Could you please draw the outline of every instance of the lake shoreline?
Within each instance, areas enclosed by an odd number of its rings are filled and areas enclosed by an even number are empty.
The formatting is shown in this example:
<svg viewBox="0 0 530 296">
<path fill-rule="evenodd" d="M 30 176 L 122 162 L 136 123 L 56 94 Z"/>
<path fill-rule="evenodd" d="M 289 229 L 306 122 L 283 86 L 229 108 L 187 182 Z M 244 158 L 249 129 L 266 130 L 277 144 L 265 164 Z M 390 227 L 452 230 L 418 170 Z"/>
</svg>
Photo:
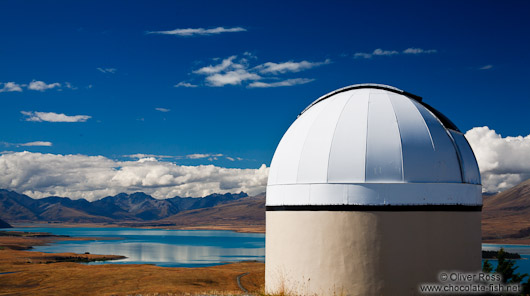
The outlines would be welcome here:
<svg viewBox="0 0 530 296">
<path fill-rule="evenodd" d="M 57 253 L 49 253 L 37 252 L 32 250 L 34 246 L 40 246 L 52 244 L 58 241 L 73 241 L 96 240 L 113 240 L 119 238 L 93 237 L 73 237 L 61 235 L 55 235 L 50 233 L 36 232 L 2 231 L 0 233 L 0 250 L 25 251 L 35 252 L 27 257 L 30 261 L 37 260 L 37 262 L 49 263 L 62 262 L 76 262 L 83 263 L 126 259 L 126 256 L 116 255 L 103 255 L 86 253 L 82 254 L 69 252 Z"/>
<path fill-rule="evenodd" d="M 205 267 L 236 262 L 253 261 L 264 262 L 264 235 L 260 233 L 239 233 L 232 230 L 185 230 L 121 227 L 112 226 L 102 227 L 76 227 L 60 225 L 36 224 L 15 224 L 16 228 L 11 228 L 8 233 L 17 233 L 33 232 L 23 243 L 36 245 L 33 251 L 48 253 L 58 253 L 69 252 L 81 254 L 113 254 L 125 256 L 122 260 L 103 263 L 118 264 L 152 264 L 163 267 Z M 16 246 L 13 249 L 30 249 Z M 20 237 L 11 240 L 23 240 Z M 39 241 L 37 237 L 45 239 Z"/>
<path fill-rule="evenodd" d="M 264 263 L 258 262 L 245 262 L 231 263 L 208 267 L 162 267 L 149 264 L 110 264 L 92 265 L 80 264 L 87 260 L 120 259 L 124 256 L 69 253 L 47 253 L 30 250 L 34 246 L 45 245 L 64 240 L 91 240 L 91 237 L 68 237 L 38 233 L 37 235 L 13 236 L 0 236 L 0 279 L 2 283 L 0 287 L 0 294 L 35 295 L 51 295 L 55 293 L 63 295 L 113 295 L 160 294 L 209 293 L 213 291 L 219 291 L 236 294 L 240 293 L 236 280 L 237 276 L 246 273 L 250 274 L 240 279 L 243 286 L 250 291 L 260 291 L 264 284 Z M 120 285 L 114 284 L 120 281 Z M 68 281 L 63 280 L 68 277 Z"/>
<path fill-rule="evenodd" d="M 75 290 L 79 295 L 92 295 L 106 294 L 121 295 L 157 293 L 174 293 L 178 295 L 186 293 L 205 293 L 209 294 L 228 291 L 233 294 L 239 294 L 236 278 L 240 275 L 249 272 L 249 275 L 240 278 L 244 287 L 250 291 L 262 291 L 264 282 L 264 262 L 245 262 L 231 263 L 207 267 L 162 267 L 149 264 L 111 264 L 91 265 L 81 264 L 80 256 L 92 254 L 68 253 L 45 253 L 36 251 L 4 249 L 0 248 L 0 278 L 6 285 L 0 288 L 0 294 L 5 293 L 43 295 L 49 295 L 53 292 L 63 292 L 74 289 L 74 285 L 82 285 L 85 289 L 85 294 Z M 41 232 L 34 236 L 29 235 L 21 238 L 28 241 L 22 245 L 27 247 L 31 244 L 42 245 L 65 240 L 92 240 L 94 237 L 67 237 L 60 235 L 45 235 Z M 120 286 L 113 290 L 113 283 L 120 280 Z M 113 255 L 92 255 L 107 258 Z M 0 236 L 0 246 L 6 237 Z M 64 281 L 65 276 L 73 280 L 69 282 Z M 148 277 L 152 282 L 144 281 Z M 169 283 L 167 278 L 173 278 Z M 31 228 L 28 224 L 25 228 Z"/>
<path fill-rule="evenodd" d="M 108 223 L 75 223 L 53 222 L 43 223 L 27 221 L 29 222 L 13 223 L 12 226 L 22 228 L 39 226 L 50 227 L 69 227 L 73 228 L 80 227 L 108 228 L 115 227 L 123 227 L 143 229 L 183 230 L 223 230 L 232 231 L 240 233 L 266 233 L 265 224 L 249 225 L 232 225 L 228 224 L 212 225 L 161 225 L 151 224 L 147 222 L 130 222 Z M 524 238 L 504 238 L 487 238 L 482 240 L 482 244 L 525 245 L 530 245 L 530 237 Z"/>
<path fill-rule="evenodd" d="M 60 227 L 75 228 L 79 227 L 102 228 L 122 227 L 144 229 L 182 230 L 223 230 L 232 231 L 240 233 L 265 233 L 265 225 L 250 225 L 246 226 L 224 225 L 192 225 L 194 226 L 183 225 L 179 226 L 175 225 L 152 225 L 145 223 L 130 222 L 114 223 L 75 223 L 53 222 L 46 223 L 34 222 L 23 222 L 21 223 L 12 223 L 11 225 L 15 228 L 29 228 L 38 226 L 49 227 Z"/>
<path fill-rule="evenodd" d="M 484 244 L 495 244 L 512 245 L 516 246 L 514 245 L 526 246 L 530 245 L 530 238 L 523 238 L 519 239 L 511 238 L 500 238 L 498 239 L 486 239 L 481 242 Z"/>
</svg>

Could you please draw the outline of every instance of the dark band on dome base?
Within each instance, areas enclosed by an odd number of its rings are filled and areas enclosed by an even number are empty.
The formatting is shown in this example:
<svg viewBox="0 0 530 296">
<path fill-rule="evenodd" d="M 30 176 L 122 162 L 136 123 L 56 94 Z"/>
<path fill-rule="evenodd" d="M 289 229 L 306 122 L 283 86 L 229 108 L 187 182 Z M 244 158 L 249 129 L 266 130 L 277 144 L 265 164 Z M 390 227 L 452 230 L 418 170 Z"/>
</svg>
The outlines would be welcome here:
<svg viewBox="0 0 530 296">
<path fill-rule="evenodd" d="M 283 206 L 266 206 L 266 211 L 376 211 L 399 212 L 405 212 L 409 211 L 414 212 L 424 211 L 441 212 L 478 212 L 482 211 L 482 205 L 285 205 Z"/>
</svg>

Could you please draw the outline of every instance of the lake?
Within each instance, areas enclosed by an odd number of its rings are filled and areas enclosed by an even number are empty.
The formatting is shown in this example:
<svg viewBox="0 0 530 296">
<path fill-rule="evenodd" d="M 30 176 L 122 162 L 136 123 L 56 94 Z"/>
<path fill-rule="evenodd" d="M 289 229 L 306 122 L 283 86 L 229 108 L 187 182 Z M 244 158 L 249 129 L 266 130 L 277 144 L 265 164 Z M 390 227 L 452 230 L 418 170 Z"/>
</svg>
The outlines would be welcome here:
<svg viewBox="0 0 530 296">
<path fill-rule="evenodd" d="M 526 273 L 530 275 L 530 245 L 511 245 L 489 244 L 482 244 L 482 249 L 490 251 L 493 250 L 498 250 L 502 247 L 507 252 L 520 254 L 522 259 L 515 260 L 515 266 L 520 266 L 515 272 L 522 273 Z M 488 260 L 492 265 L 494 270 L 497 266 L 497 260 Z M 525 283 L 528 277 L 523 280 Z"/>
<path fill-rule="evenodd" d="M 265 253 L 265 235 L 258 233 L 239 233 L 231 231 L 217 230 L 174 230 L 152 229 L 124 228 L 75 228 L 53 227 L 21 227 L 9 229 L 13 231 L 46 232 L 58 235 L 65 235 L 76 237 L 119 238 L 111 240 L 62 241 L 46 246 L 35 246 L 33 250 L 48 253 L 68 252 L 113 255 L 122 255 L 127 257 L 126 259 L 107 261 L 103 263 L 133 264 L 152 264 L 168 267 L 198 267 L 218 265 L 233 262 L 253 260 L 264 261 Z M 101 261 L 89 264 L 102 264 Z"/>
<path fill-rule="evenodd" d="M 66 235 L 74 237 L 95 237 L 118 238 L 113 240 L 64 241 L 45 246 L 34 246 L 35 251 L 51 253 L 66 252 L 114 255 L 122 255 L 127 257 L 126 259 L 101 262 L 93 262 L 88 264 L 116 263 L 121 264 L 152 264 L 169 267 L 197 267 L 218 265 L 233 262 L 255 260 L 265 262 L 265 234 L 259 233 L 239 233 L 231 231 L 215 230 L 173 230 L 126 228 L 76 228 L 54 227 L 21 227 L 9 229 L 15 231 L 47 232 L 57 235 Z M 497 250 L 503 247 L 506 251 L 519 253 L 524 260 L 516 260 L 516 265 L 519 266 L 518 272 L 530 274 L 530 246 L 516 245 L 482 244 L 483 250 Z M 496 260 L 489 260 L 495 268 Z"/>
</svg>

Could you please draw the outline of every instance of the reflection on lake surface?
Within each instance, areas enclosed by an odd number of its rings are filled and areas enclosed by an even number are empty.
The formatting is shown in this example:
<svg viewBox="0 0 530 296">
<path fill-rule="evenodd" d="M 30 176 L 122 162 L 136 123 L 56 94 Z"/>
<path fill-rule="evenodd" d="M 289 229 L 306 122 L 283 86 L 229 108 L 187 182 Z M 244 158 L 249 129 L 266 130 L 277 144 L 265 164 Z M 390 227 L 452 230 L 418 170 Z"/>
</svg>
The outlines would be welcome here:
<svg viewBox="0 0 530 296">
<path fill-rule="evenodd" d="M 35 246 L 34 251 L 53 253 L 66 252 L 114 255 L 124 255 L 127 259 L 108 261 L 104 263 L 149 264 L 155 264 L 159 266 L 176 267 L 194 267 L 218 265 L 224 263 L 251 260 L 264 261 L 265 249 L 265 235 L 252 233 L 238 233 L 231 231 L 195 230 L 173 230 L 122 228 L 77 228 L 31 227 L 9 229 L 15 231 L 46 232 L 58 235 L 68 235 L 74 237 L 118 238 L 111 240 L 68 241 L 58 242 L 48 246 Z"/>
<path fill-rule="evenodd" d="M 53 253 L 66 252 L 114 255 L 122 255 L 127 257 L 126 259 L 103 262 L 106 263 L 137 264 L 155 264 L 159 266 L 176 267 L 190 267 L 211 266 L 231 262 L 251 260 L 264 261 L 265 257 L 265 235 L 252 233 L 238 233 L 231 231 L 193 230 L 173 230 L 122 228 L 75 228 L 53 227 L 25 227 L 8 229 L 14 231 L 47 232 L 57 235 L 68 235 L 74 237 L 118 238 L 113 240 L 66 241 L 58 242 L 48 246 L 35 246 L 34 251 Z M 516 260 L 517 272 L 530 274 L 530 246 L 516 245 L 482 244 L 482 250 L 497 250 L 503 247 L 506 251 L 519 253 L 524 260 Z M 490 260 L 495 269 L 497 264 L 496 260 Z M 93 264 L 103 264 L 98 262 Z"/>
</svg>

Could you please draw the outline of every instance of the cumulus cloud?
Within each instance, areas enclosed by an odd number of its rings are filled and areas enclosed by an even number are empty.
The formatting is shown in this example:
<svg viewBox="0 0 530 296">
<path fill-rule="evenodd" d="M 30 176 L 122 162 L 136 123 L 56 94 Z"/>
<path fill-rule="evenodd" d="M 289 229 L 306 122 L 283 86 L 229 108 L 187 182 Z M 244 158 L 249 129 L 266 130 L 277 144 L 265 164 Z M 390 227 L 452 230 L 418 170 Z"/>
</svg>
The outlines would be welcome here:
<svg viewBox="0 0 530 296">
<path fill-rule="evenodd" d="M 177 196 L 186 196 L 199 197 L 214 193 L 238 192 L 243 191 L 253 195 L 264 191 L 266 184 L 269 169 L 264 165 L 257 169 L 240 169 L 219 167 L 212 165 L 190 166 L 183 166 L 168 162 L 161 162 L 153 158 L 144 158 L 134 161 L 116 161 L 100 156 L 46 154 L 26 152 L 5 153 L 0 156 L 0 188 L 12 190 L 37 198 L 53 195 L 70 197 L 74 199 L 81 198 L 93 200 L 123 192 L 129 193 L 141 191 L 161 199 Z"/>
<path fill-rule="evenodd" d="M 70 116 L 60 113 L 60 114 L 52 112 L 48 112 L 26 111 L 20 111 L 25 117 L 26 115 L 25 121 L 42 122 L 85 122 L 92 117 L 91 116 L 85 115 L 80 115 Z"/>
<path fill-rule="evenodd" d="M 204 81 L 207 86 L 220 87 L 227 85 L 241 85 L 245 83 L 249 88 L 260 87 L 262 88 L 267 87 L 290 86 L 300 84 L 304 84 L 312 81 L 315 79 L 301 78 L 297 78 L 285 79 L 279 82 L 277 80 L 282 78 L 276 76 L 282 74 L 299 72 L 330 63 L 332 61 L 328 59 L 322 62 L 311 62 L 303 60 L 299 62 L 291 61 L 278 63 L 274 62 L 268 62 L 251 67 L 249 59 L 254 61 L 258 58 L 249 53 L 244 53 L 242 58 L 238 58 L 238 56 L 234 55 L 224 59 L 219 63 L 208 65 L 192 71 L 193 74 L 205 76 Z M 273 80 L 270 82 L 258 82 L 258 80 Z"/>
<path fill-rule="evenodd" d="M 165 108 L 156 108 L 154 109 L 161 112 L 165 112 L 163 113 L 168 112 L 169 112 L 172 110 Z"/>
<path fill-rule="evenodd" d="M 179 87 L 192 88 L 194 88 L 198 86 L 193 84 L 192 84 L 188 82 L 180 82 L 177 84 L 173 86 L 177 88 Z"/>
<path fill-rule="evenodd" d="M 247 86 L 250 88 L 268 88 L 275 87 L 290 86 L 304 84 L 314 81 L 314 79 L 302 78 L 297 78 L 295 79 L 289 79 L 281 81 L 275 82 L 268 82 L 270 83 L 257 81 L 252 83 Z"/>
<path fill-rule="evenodd" d="M 52 83 L 48 84 L 42 81 L 40 81 L 34 80 L 30 82 L 27 89 L 39 91 L 44 91 L 50 89 L 57 88 L 61 87 L 61 84 L 56 82 L 57 83 Z"/>
<path fill-rule="evenodd" d="M 117 70 L 116 68 L 105 68 L 97 67 L 99 68 L 95 68 L 99 71 L 103 73 L 107 73 L 114 74 L 118 71 Z"/>
<path fill-rule="evenodd" d="M 186 36 L 193 36 L 198 35 L 202 36 L 209 35 L 215 35 L 223 33 L 238 32 L 243 32 L 248 31 L 244 28 L 240 27 L 227 28 L 221 27 L 217 27 L 215 28 L 206 29 L 204 28 L 192 28 L 178 29 L 163 31 L 150 31 L 146 33 L 151 34 L 161 34 L 165 35 Z"/>
<path fill-rule="evenodd" d="M 408 48 L 400 52 L 395 50 L 384 50 L 380 48 L 376 48 L 373 52 L 369 53 L 359 52 L 354 54 L 354 58 L 360 58 L 369 59 L 375 56 L 391 56 L 403 54 L 413 54 L 411 55 L 426 54 L 435 53 L 438 51 L 434 49 L 431 49 L 427 50 L 420 48 Z"/>
<path fill-rule="evenodd" d="M 4 87 L 0 88 L 0 93 L 3 92 L 22 92 L 22 90 L 21 85 L 18 84 L 14 82 L 5 82 L 7 83 L 3 83 L 3 86 Z M 2 83 L 0 83 L 0 87 L 2 85 Z"/>
<path fill-rule="evenodd" d="M 478 162 L 481 173 L 483 187 L 483 191 L 494 193 L 510 188 L 525 180 L 530 178 L 530 135 L 513 137 L 503 137 L 495 131 L 486 126 L 482 127 L 476 127 L 466 132 L 465 136 L 473 149 Z"/>
<path fill-rule="evenodd" d="M 53 145 L 52 142 L 46 141 L 33 141 L 35 142 L 31 142 L 19 144 L 21 146 L 42 146 L 51 147 Z"/>
<path fill-rule="evenodd" d="M 291 61 L 280 63 L 268 62 L 263 64 L 256 67 L 260 73 L 265 74 L 274 74 L 292 72 L 298 72 L 316 67 L 327 64 L 331 63 L 331 60 L 327 59 L 322 62 L 313 62 L 305 61 L 297 62 Z"/>
</svg>

